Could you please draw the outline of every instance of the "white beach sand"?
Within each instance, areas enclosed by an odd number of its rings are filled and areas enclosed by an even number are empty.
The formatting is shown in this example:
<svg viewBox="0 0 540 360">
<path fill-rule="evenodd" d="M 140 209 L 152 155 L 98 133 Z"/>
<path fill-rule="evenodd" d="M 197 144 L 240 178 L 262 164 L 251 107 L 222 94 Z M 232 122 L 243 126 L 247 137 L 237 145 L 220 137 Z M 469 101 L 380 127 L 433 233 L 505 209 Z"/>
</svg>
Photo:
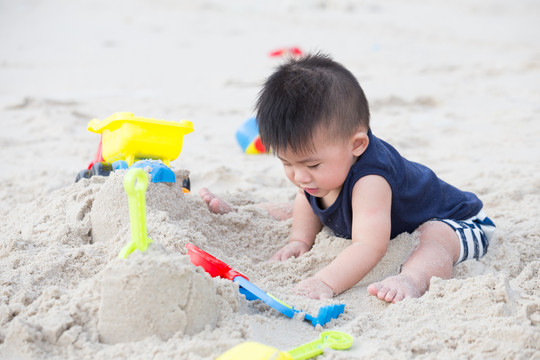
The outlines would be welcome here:
<svg viewBox="0 0 540 360">
<path fill-rule="evenodd" d="M 167 0 L 105 1 L 0 1 L 0 313 L 0 359 L 212 359 L 243 341 L 257 341 L 285 351 L 318 337 L 321 330 L 348 331 L 356 340 L 349 351 L 326 350 L 321 359 L 472 358 L 509 359 L 540 359 L 540 4 L 532 0 L 438 1 L 278 1 L 265 3 L 241 0 L 192 2 Z M 442 179 L 479 195 L 498 229 L 485 258 L 456 265 L 454 280 L 433 279 L 430 289 L 423 297 L 389 305 L 367 295 L 366 285 L 396 271 L 415 243 L 415 234 L 403 234 L 393 241 L 386 258 L 360 284 L 331 300 L 313 301 L 291 294 L 292 286 L 329 262 L 348 242 L 323 230 L 309 254 L 279 263 L 266 261 L 287 240 L 291 222 L 272 220 L 251 204 L 260 200 L 287 201 L 296 194 L 273 155 L 244 155 L 234 137 L 235 130 L 250 116 L 261 84 L 281 59 L 267 56 L 272 50 L 292 46 L 329 53 L 357 76 L 371 104 L 373 133 L 393 144 L 406 158 L 429 165 Z M 153 241 L 149 250 L 121 260 L 116 255 L 130 239 L 127 197 L 122 187 L 124 172 L 74 183 L 75 175 L 92 160 L 100 137 L 85 130 L 91 118 L 103 119 L 121 110 L 163 120 L 191 119 L 196 131 L 185 136 L 182 154 L 171 164 L 179 176 L 189 170 L 193 193 L 184 195 L 178 185 L 150 184 L 146 194 L 148 235 Z M 262 303 L 245 301 L 231 281 L 211 278 L 188 263 L 185 246 L 190 241 L 248 276 L 253 283 L 300 309 L 314 314 L 324 304 L 345 303 L 345 313 L 320 329 L 298 319 L 288 319 Z M 200 187 L 208 187 L 238 207 L 239 211 L 222 216 L 209 213 L 197 194 Z"/>
</svg>

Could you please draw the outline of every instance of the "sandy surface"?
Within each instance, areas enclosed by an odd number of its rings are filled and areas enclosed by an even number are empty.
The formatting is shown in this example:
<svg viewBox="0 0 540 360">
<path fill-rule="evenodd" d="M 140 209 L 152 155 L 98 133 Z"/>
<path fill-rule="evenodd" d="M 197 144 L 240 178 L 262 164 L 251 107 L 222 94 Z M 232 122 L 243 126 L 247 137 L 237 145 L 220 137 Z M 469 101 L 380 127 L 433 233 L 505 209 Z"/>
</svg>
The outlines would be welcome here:
<svg viewBox="0 0 540 360">
<path fill-rule="evenodd" d="M 247 275 L 253 283 L 300 309 L 315 313 L 322 304 L 345 303 L 346 313 L 323 327 L 353 334 L 356 342 L 348 352 L 327 350 L 320 359 L 470 358 L 523 359 L 540 358 L 540 101 L 540 7 L 535 0 L 501 1 L 281 1 L 264 3 L 249 1 L 49 1 L 0 1 L 0 156 L 0 359 L 68 358 L 73 359 L 211 359 L 247 339 L 286 350 L 318 337 L 321 330 L 302 320 L 286 318 L 259 302 L 246 302 L 230 281 L 211 279 L 188 263 L 184 245 L 190 241 Z M 272 155 L 249 156 L 242 153 L 234 137 L 235 130 L 250 116 L 261 83 L 281 60 L 267 56 L 271 50 L 292 46 L 328 52 L 356 74 L 371 102 L 373 133 L 395 145 L 407 158 L 431 166 L 445 181 L 478 194 L 499 229 L 485 258 L 457 265 L 453 280 L 434 279 L 427 295 L 390 306 L 366 295 L 369 282 L 395 272 L 415 242 L 415 234 L 403 234 L 393 241 L 385 260 L 358 285 L 330 301 L 311 301 L 290 293 L 293 285 L 325 265 L 348 243 L 323 230 L 310 254 L 280 263 L 266 261 L 287 239 L 291 221 L 275 222 L 251 204 L 259 200 L 289 201 L 296 191 L 286 179 L 278 161 Z M 85 130 L 91 118 L 103 119 L 120 110 L 165 120 L 191 119 L 196 130 L 185 137 L 182 154 L 171 164 L 179 175 L 189 170 L 193 193 L 184 195 L 177 186 L 151 183 L 146 194 L 148 234 L 154 241 L 147 253 L 133 253 L 126 261 L 116 256 L 129 239 L 129 218 L 121 171 L 108 178 L 97 177 L 74 184 L 75 175 L 91 161 L 100 137 Z M 204 185 L 238 206 L 238 212 L 221 216 L 209 214 L 196 192 Z"/>
</svg>

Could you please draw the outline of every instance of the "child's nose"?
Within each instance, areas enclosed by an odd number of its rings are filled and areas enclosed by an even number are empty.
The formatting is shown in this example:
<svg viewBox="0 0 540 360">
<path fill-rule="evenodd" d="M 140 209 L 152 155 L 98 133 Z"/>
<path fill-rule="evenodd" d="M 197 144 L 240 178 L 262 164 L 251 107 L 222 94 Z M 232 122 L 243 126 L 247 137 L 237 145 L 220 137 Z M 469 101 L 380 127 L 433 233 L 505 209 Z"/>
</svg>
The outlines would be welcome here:
<svg viewBox="0 0 540 360">
<path fill-rule="evenodd" d="M 296 170 L 295 168 L 294 177 L 295 181 L 298 183 L 304 184 L 310 182 L 311 178 L 309 174 L 305 169 L 297 168 Z"/>
</svg>

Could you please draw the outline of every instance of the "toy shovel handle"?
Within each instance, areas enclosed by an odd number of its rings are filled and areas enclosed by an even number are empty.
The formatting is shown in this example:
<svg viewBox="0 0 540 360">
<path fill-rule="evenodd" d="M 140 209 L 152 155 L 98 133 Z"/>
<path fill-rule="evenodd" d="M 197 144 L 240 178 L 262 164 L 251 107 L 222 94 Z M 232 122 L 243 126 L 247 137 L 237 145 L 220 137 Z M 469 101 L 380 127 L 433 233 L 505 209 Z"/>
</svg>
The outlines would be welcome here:
<svg viewBox="0 0 540 360">
<path fill-rule="evenodd" d="M 247 277 L 237 271 L 232 269 L 230 266 L 194 245 L 190 243 L 186 243 L 186 247 L 188 250 L 188 254 L 192 263 L 197 266 L 200 266 L 208 273 L 213 277 L 219 276 L 219 277 L 231 280 L 232 281 L 235 277 L 240 276 L 248 280 L 250 280 Z"/>
<path fill-rule="evenodd" d="M 323 331 L 320 335 L 319 339 L 310 342 L 302 345 L 287 352 L 291 356 L 293 360 L 305 360 L 319 355 L 323 353 L 323 349 L 329 347 L 338 350 L 342 350 L 350 348 L 353 342 L 353 337 L 346 333 L 338 331 Z"/>
<path fill-rule="evenodd" d="M 146 173 L 143 169 L 137 168 L 133 168 L 128 171 L 124 179 L 124 189 L 128 196 L 131 234 L 131 241 L 122 250 L 119 255 L 119 257 L 125 258 L 136 249 L 142 252 L 146 251 L 149 244 L 152 240 L 147 237 L 146 212 L 145 195 L 148 184 L 148 178 Z"/>
</svg>

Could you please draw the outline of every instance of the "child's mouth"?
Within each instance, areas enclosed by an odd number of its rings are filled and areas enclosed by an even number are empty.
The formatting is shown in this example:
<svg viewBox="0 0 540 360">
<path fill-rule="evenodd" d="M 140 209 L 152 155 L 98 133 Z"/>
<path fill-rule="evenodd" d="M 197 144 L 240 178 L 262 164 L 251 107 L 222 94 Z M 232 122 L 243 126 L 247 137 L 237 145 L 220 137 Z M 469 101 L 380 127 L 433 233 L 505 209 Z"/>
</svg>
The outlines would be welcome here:
<svg viewBox="0 0 540 360">
<path fill-rule="evenodd" d="M 318 188 L 304 188 L 304 191 L 308 192 L 308 193 L 313 195 L 314 194 L 318 192 Z"/>
</svg>

